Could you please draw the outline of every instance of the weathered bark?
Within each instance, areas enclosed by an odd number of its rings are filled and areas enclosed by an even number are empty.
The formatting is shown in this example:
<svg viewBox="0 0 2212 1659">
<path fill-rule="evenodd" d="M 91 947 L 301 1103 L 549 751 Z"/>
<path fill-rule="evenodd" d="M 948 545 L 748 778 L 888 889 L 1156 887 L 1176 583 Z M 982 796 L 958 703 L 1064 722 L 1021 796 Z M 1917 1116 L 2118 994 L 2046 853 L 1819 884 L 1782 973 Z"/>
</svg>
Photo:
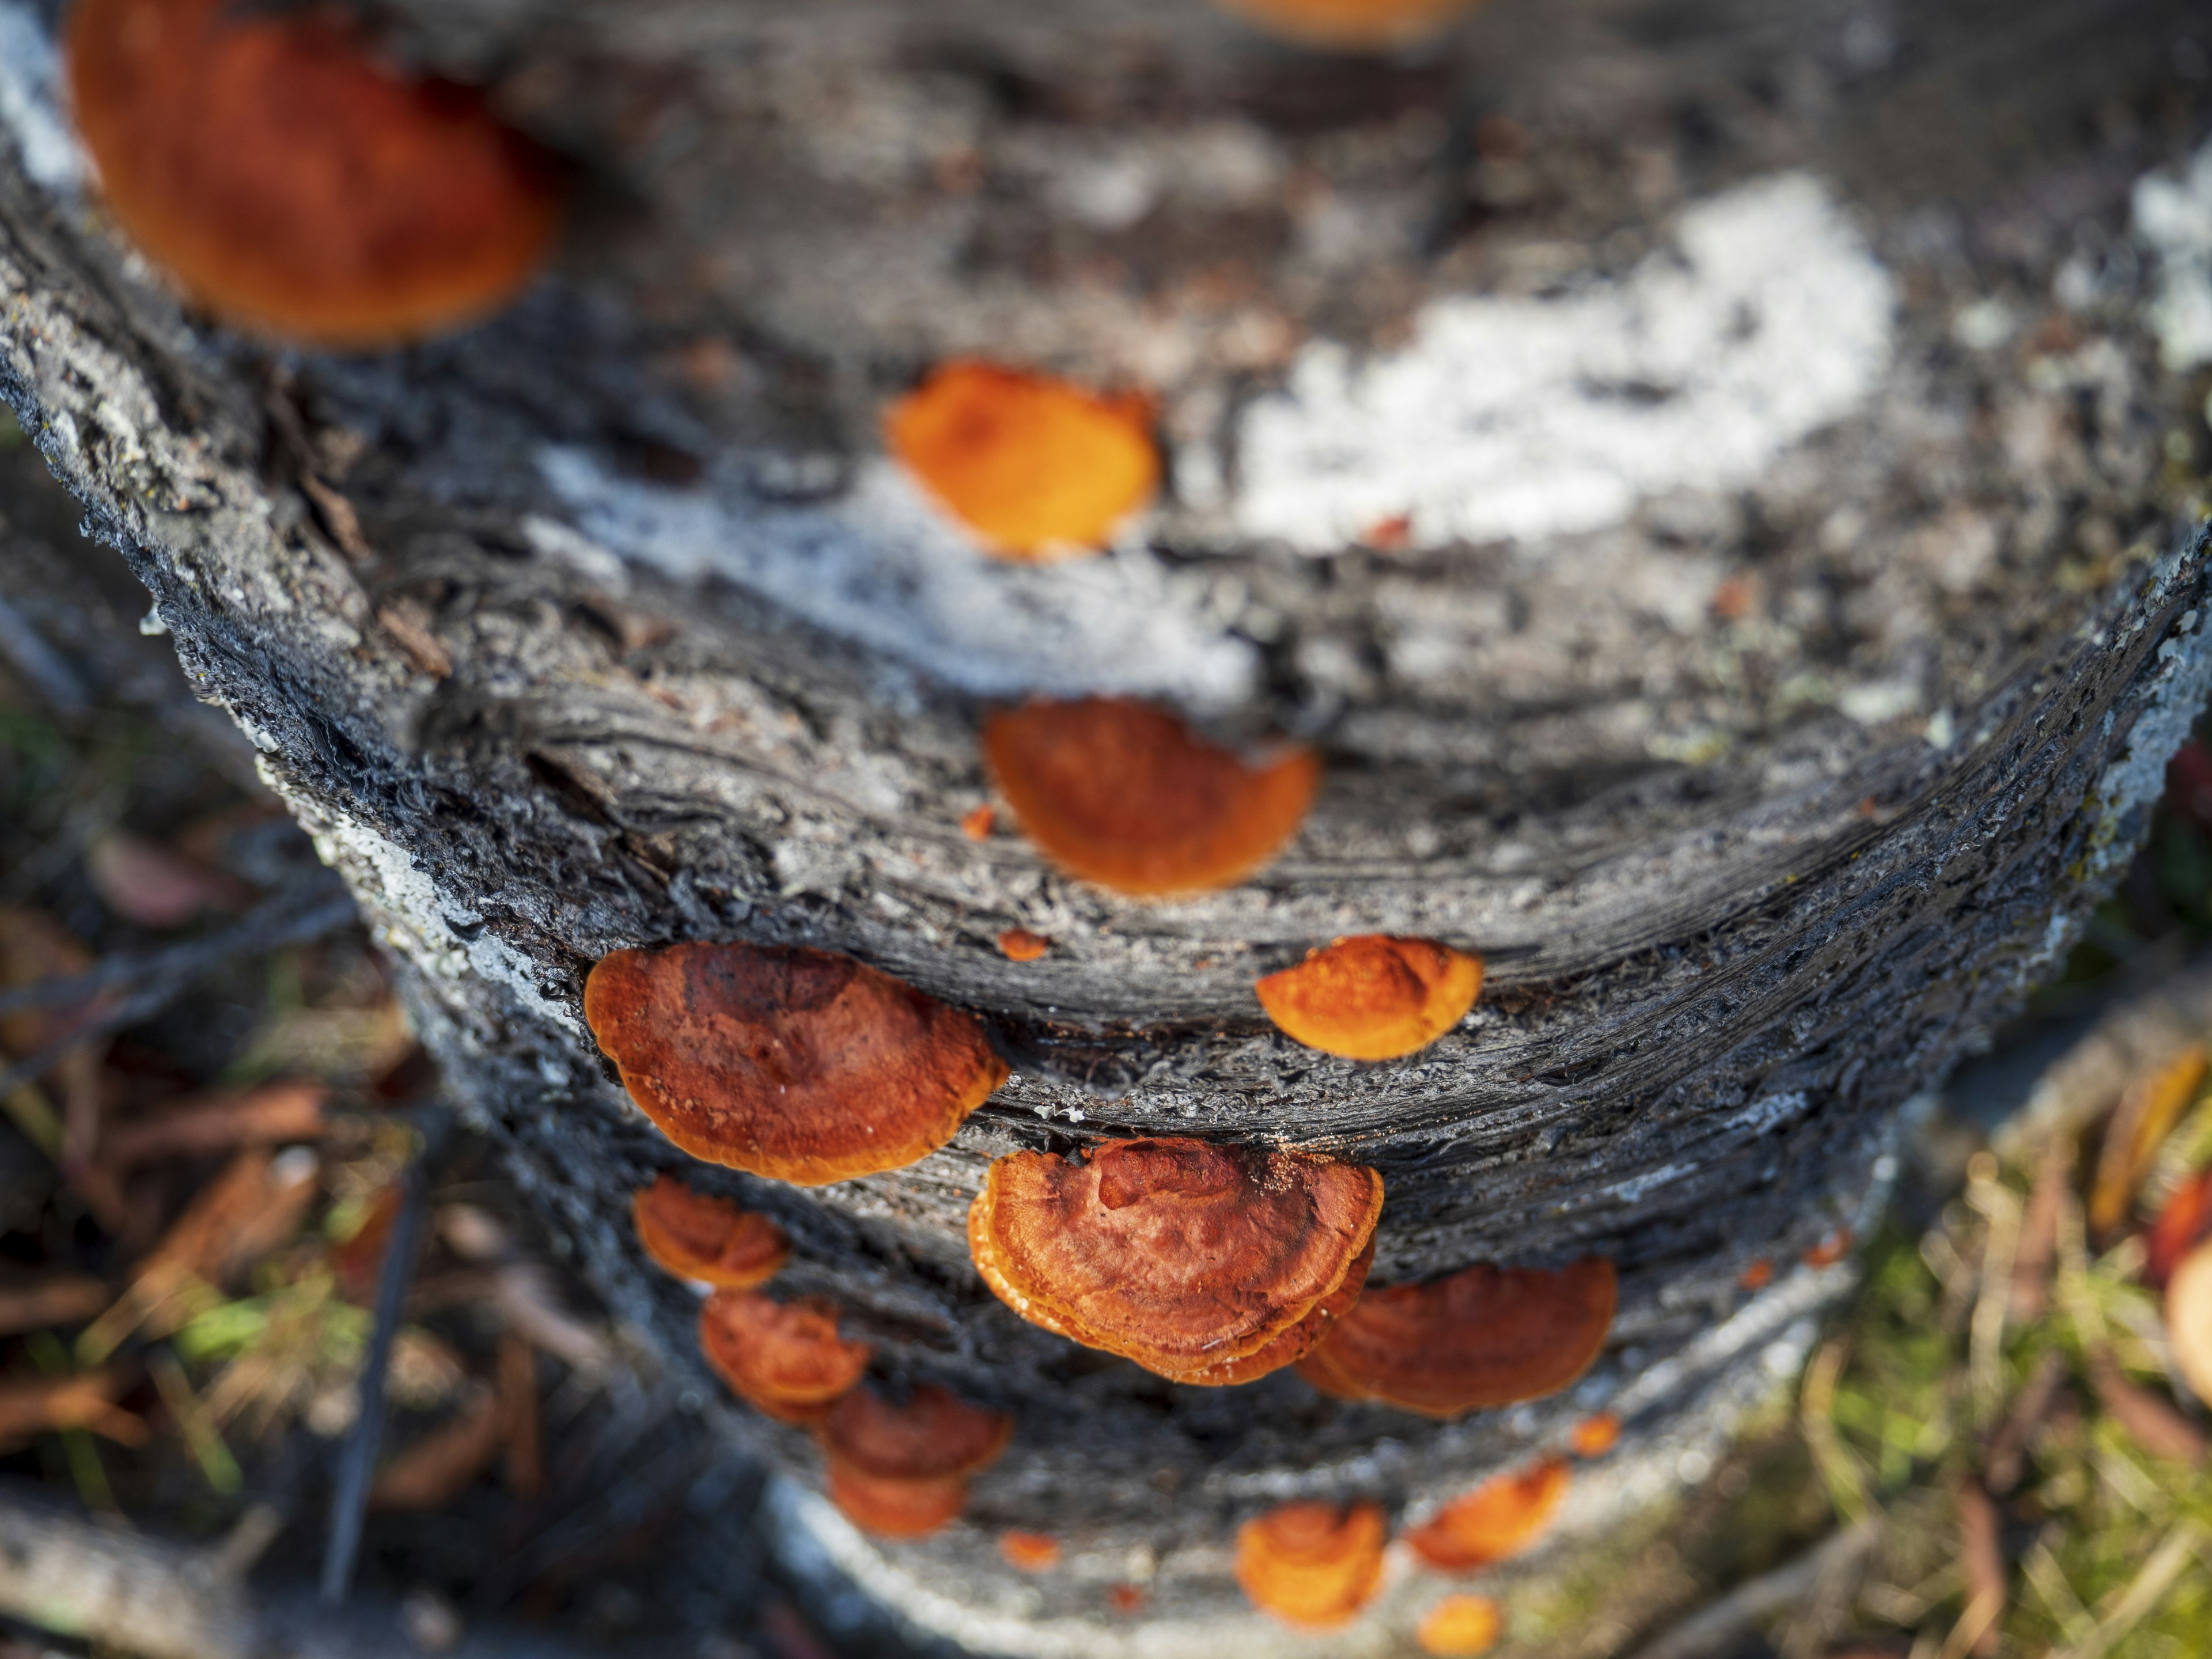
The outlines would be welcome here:
<svg viewBox="0 0 2212 1659">
<path fill-rule="evenodd" d="M 799 1244 L 787 1283 L 842 1300 L 894 1374 L 937 1378 L 1017 1414 L 1015 1449 L 977 1483 L 968 1522 L 929 1544 L 847 1557 L 880 1594 L 983 1644 L 1107 1651 L 1098 1579 L 1155 1571 L 1146 1639 L 1218 1647 L 1239 1605 L 1224 1571 L 1229 1526 L 1284 1495 L 1365 1493 L 1417 1510 L 1613 1399 L 1653 1444 L 1688 1404 L 1734 1399 L 1759 1347 L 1825 1293 L 1809 1268 L 1748 1299 L 1736 1281 L 1860 1217 L 1896 1107 L 2014 1008 L 2122 866 L 2212 674 L 2189 481 L 2209 452 L 2188 374 L 2161 365 L 2142 302 L 2170 273 L 2130 237 L 2129 187 L 2202 131 L 2190 3 L 1921 6 L 1909 18 L 1823 6 L 1503 4 L 1404 61 L 1319 60 L 1181 0 L 896 6 L 407 6 L 397 38 L 428 64 L 500 82 L 506 107 L 580 161 L 577 222 L 561 267 L 508 315 L 454 341 L 368 359 L 280 355 L 197 326 L 124 259 L 23 97 L 0 182 L 1 383 L 51 463 L 141 577 L 204 694 L 228 706 L 404 963 L 422 1030 L 610 1303 L 684 1356 L 692 1304 L 636 1257 L 626 1195 L 680 1157 L 628 1107 L 579 1023 L 581 975 L 611 947 L 677 939 L 780 939 L 848 951 L 985 1016 L 1018 1075 L 945 1152 L 909 1170 L 805 1194 L 715 1171 L 690 1173 L 781 1218 Z M 1292 1141 L 1373 1163 L 1389 1188 L 1374 1280 L 1606 1253 L 1624 1273 L 1615 1344 L 1590 1381 L 1541 1407 L 1442 1425 L 1322 1401 L 1290 1376 L 1221 1392 L 1176 1388 L 1020 1324 L 969 1271 L 960 1224 L 989 1157 L 1155 1129 Z M 1106 687 L 1162 697 L 1231 737 L 1288 730 L 1322 747 L 1329 781 L 1292 852 L 1234 892 L 1143 906 L 1058 878 L 1011 836 L 970 842 L 958 821 L 988 795 L 972 735 L 987 699 Z M 879 401 L 930 362 L 974 351 L 1153 387 L 1176 470 L 1170 501 L 1107 560 L 1028 572 L 975 562 L 872 459 Z M 1424 933 L 1485 952 L 1490 988 L 1469 1023 L 1408 1061 L 1358 1066 L 1297 1049 L 1260 1017 L 1250 981 L 1339 933 Z M 1319 337 L 1434 374 L 1440 397 L 1510 370 L 1526 395 L 1479 415 L 1524 447 L 1504 464 L 1455 439 L 1410 471 L 1389 449 L 1437 437 L 1413 427 L 1332 477 L 1329 371 L 1297 354 Z M 1482 355 L 1452 357 L 1431 303 L 1455 294 L 1523 297 Z M 989 1550 L 1001 1525 L 1067 1535 L 1080 1571 L 1018 1583 Z M 1364 468 L 1404 480 L 1407 550 L 1354 546 Z M 1011 925 L 1051 936 L 1044 960 L 1012 964 L 992 944 Z M 784 1467 L 809 1466 L 800 1437 L 758 1424 L 751 1443 Z M 1501 363 L 1497 347 L 1551 329 L 1564 356 Z M 1612 435 L 1575 459 L 1577 422 Z"/>
</svg>

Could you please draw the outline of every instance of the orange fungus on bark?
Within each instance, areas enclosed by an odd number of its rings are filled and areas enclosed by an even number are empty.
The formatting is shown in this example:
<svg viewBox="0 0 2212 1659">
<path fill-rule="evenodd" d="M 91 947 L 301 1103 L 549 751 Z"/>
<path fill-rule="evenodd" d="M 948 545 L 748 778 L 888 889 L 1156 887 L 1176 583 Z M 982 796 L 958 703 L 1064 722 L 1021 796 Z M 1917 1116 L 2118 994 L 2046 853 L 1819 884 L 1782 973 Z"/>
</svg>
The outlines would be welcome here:
<svg viewBox="0 0 2212 1659">
<path fill-rule="evenodd" d="M 808 1422 L 822 1418 L 860 1381 L 872 1353 L 869 1343 L 847 1340 L 839 1334 L 837 1308 L 817 1297 L 802 1297 L 781 1304 L 760 1292 L 720 1291 L 708 1298 L 700 1310 L 699 1338 L 702 1353 L 731 1389 L 765 1414 L 787 1422 Z"/>
<path fill-rule="evenodd" d="M 1300 1363 L 1300 1375 L 1319 1389 L 1337 1398 L 1377 1401 L 1437 1418 L 1542 1397 L 1570 1385 L 1585 1371 L 1601 1351 L 1617 1305 L 1617 1280 L 1611 1261 L 1593 1257 L 1554 1272 L 1478 1266 L 1429 1283 L 1368 1291 Z"/>
<path fill-rule="evenodd" d="M 817 1185 L 906 1166 L 945 1144 L 967 1115 L 1008 1077 L 975 1018 L 846 956 L 801 947 L 696 944 L 613 952 L 594 967 L 585 986 L 585 1014 L 599 1045 L 617 1061 L 629 1096 L 672 1141 L 693 1157 L 799 1184 Z"/>
<path fill-rule="evenodd" d="M 846 1394 L 815 1431 L 826 1456 L 829 1496 L 846 1516 L 862 1529 L 888 1537 L 918 1537 L 934 1532 L 957 1516 L 964 1503 L 969 1478 L 998 1457 L 1012 1433 L 1012 1422 L 1003 1415 L 969 1405 L 936 1384 L 917 1384 L 905 1404 L 895 1404 L 869 1388 Z"/>
<path fill-rule="evenodd" d="M 1328 1303 L 1341 1306 L 1346 1281 L 1361 1282 L 1383 1198 L 1382 1179 L 1374 1170 L 1308 1154 L 1164 1138 L 1105 1142 L 1079 1164 L 1050 1153 L 1019 1152 L 994 1162 L 969 1218 L 970 1250 L 986 1284 L 1023 1318 L 1087 1346 L 1121 1355 L 1173 1380 L 1211 1385 L 1246 1380 L 1292 1362 L 1326 1325 Z"/>
<path fill-rule="evenodd" d="M 1478 0 L 1220 0 L 1221 4 L 1275 33 L 1310 46 L 1342 51 L 1383 51 L 1413 43 L 1436 33 Z"/>
<path fill-rule="evenodd" d="M 1287 1622 L 1310 1629 L 1331 1629 L 1349 1621 L 1373 1596 L 1380 1585 L 1386 1527 L 1380 1506 L 1364 1502 L 1344 1506 L 1301 1500 L 1286 1504 L 1243 1523 L 1237 1534 L 1233 1571 L 1237 1582 L 1253 1604 Z"/>
<path fill-rule="evenodd" d="M 132 241 L 210 312 L 246 328 L 327 347 L 368 347 L 398 343 L 462 325 L 497 309 L 521 290 L 547 255 L 559 225 L 562 197 L 556 168 L 541 150 L 496 119 L 477 91 L 447 82 L 408 79 L 380 61 L 354 21 L 335 7 L 268 11 L 219 0 L 76 0 L 65 38 L 74 114 L 112 213 Z"/>
<path fill-rule="evenodd" d="M 791 1246 L 780 1227 L 770 1218 L 741 1209 L 726 1200 L 698 1193 L 665 1172 L 650 1187 L 638 1190 L 632 1200 L 634 1226 L 641 1245 L 657 1264 L 678 1277 L 724 1289 L 750 1290 L 774 1277 L 788 1258 Z"/>
<path fill-rule="evenodd" d="M 1234 885 L 1268 862 L 1295 832 L 1311 804 L 1321 771 L 1313 752 L 1300 748 L 1256 765 L 1195 736 L 1174 715 L 1139 702 L 1103 696 L 1069 702 L 1040 702 L 991 717 L 981 742 L 991 770 L 1030 841 L 1068 872 L 1127 895 L 1157 896 Z"/>
<path fill-rule="evenodd" d="M 1473 1659 L 1493 1648 L 1502 1632 L 1502 1613 L 1495 1601 L 1482 1595 L 1457 1594 L 1443 1596 L 1421 1620 L 1416 1629 L 1416 1640 L 1422 1650 L 1437 1659 Z"/>
<path fill-rule="evenodd" d="M 1529 1547 L 1548 1528 L 1566 1492 L 1570 1479 L 1565 1460 L 1546 1457 L 1522 1472 L 1495 1476 L 1443 1508 L 1430 1522 L 1405 1535 L 1407 1542 L 1428 1565 L 1447 1571 L 1469 1571 L 1511 1556 Z"/>
<path fill-rule="evenodd" d="M 1296 1042 L 1328 1054 L 1358 1060 L 1393 1060 L 1423 1049 L 1459 1023 L 1473 1006 L 1483 980 L 1482 959 L 1430 940 L 1364 935 L 1339 939 L 1293 967 L 1259 979 L 1254 989 L 1273 1023 Z"/>
<path fill-rule="evenodd" d="M 1148 503 L 1158 489 L 1161 466 L 1149 428 L 1150 404 L 1141 398 L 1102 396 L 1058 378 L 972 361 L 944 364 L 887 412 L 884 425 L 887 447 L 933 496 L 975 534 L 988 551 L 1010 560 L 1030 563 L 1096 550 L 1122 520 Z"/>
</svg>

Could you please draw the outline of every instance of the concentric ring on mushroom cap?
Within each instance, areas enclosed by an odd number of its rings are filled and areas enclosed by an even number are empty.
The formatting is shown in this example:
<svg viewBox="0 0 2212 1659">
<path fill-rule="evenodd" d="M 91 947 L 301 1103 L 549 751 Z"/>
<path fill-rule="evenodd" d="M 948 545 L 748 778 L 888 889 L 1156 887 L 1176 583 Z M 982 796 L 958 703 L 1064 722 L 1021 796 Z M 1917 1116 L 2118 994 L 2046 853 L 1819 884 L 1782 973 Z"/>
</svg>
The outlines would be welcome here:
<svg viewBox="0 0 2212 1659">
<path fill-rule="evenodd" d="M 356 26 L 321 10 L 264 15 L 222 0 L 76 0 L 66 40 L 74 113 L 110 208 L 135 244 L 210 311 L 241 325 L 325 346 L 390 344 L 470 321 L 504 304 L 525 285 L 550 248 L 561 213 L 556 171 L 539 149 L 494 118 L 476 91 L 447 83 L 407 81 L 377 62 Z"/>
<path fill-rule="evenodd" d="M 1364 1249 L 1355 1258 L 1338 1289 L 1318 1304 L 1304 1319 L 1251 1354 L 1187 1374 L 1179 1380 L 1198 1386 L 1230 1386 L 1253 1381 L 1291 1364 L 1309 1352 L 1326 1334 L 1335 1320 L 1355 1306 L 1362 1294 L 1373 1257 L 1375 1245 L 1371 1238 Z"/>
<path fill-rule="evenodd" d="M 1254 990 L 1273 1024 L 1299 1043 L 1337 1056 L 1362 1060 L 1389 1060 L 1419 1051 L 1453 1028 L 1471 1009 L 1483 981 L 1482 959 L 1427 939 L 1364 935 L 1339 939 L 1293 967 L 1257 980 Z"/>
<path fill-rule="evenodd" d="M 1317 1501 L 1289 1502 L 1243 1524 L 1238 1530 L 1232 1571 L 1253 1604 L 1289 1622 L 1311 1628 L 1331 1628 L 1346 1622 L 1373 1596 L 1380 1584 L 1386 1526 L 1380 1506 L 1362 1501 L 1342 1508 Z"/>
<path fill-rule="evenodd" d="M 807 948 L 690 943 L 656 950 L 618 950 L 595 965 L 585 986 L 585 1014 L 599 1045 L 617 1061 L 629 1096 L 672 1141 L 694 1157 L 801 1185 L 817 1185 L 908 1165 L 948 1142 L 964 1120 L 1009 1074 L 972 1017 L 846 956 Z"/>
<path fill-rule="evenodd" d="M 1012 1434 L 1012 1423 L 1007 1416 L 966 1403 L 938 1384 L 916 1384 L 905 1404 L 894 1403 L 872 1388 L 858 1388 L 844 1396 L 822 1422 L 817 1435 L 827 1453 L 881 1479 L 910 1480 L 970 1475 L 999 1457 Z"/>
<path fill-rule="evenodd" d="M 1024 1319 L 1088 1346 L 1122 1355 L 1164 1376 L 1191 1382 L 1248 1379 L 1260 1370 L 1226 1370 L 1273 1346 L 1273 1370 L 1297 1358 L 1297 1328 L 1342 1286 L 1370 1246 L 1384 1195 L 1376 1171 L 1310 1154 L 1166 1138 L 1104 1142 L 1080 1164 L 1048 1153 L 1021 1152 L 996 1160 L 969 1214 L 969 1244 L 977 1269 L 995 1293 Z"/>
<path fill-rule="evenodd" d="M 1547 1530 L 1565 1494 L 1571 1476 L 1564 1459 L 1547 1456 L 1521 1471 L 1495 1476 L 1443 1508 L 1429 1522 L 1405 1534 L 1406 1541 L 1427 1565 L 1445 1571 L 1470 1571 L 1522 1552 Z"/>
<path fill-rule="evenodd" d="M 781 1304 L 760 1292 L 720 1291 L 702 1304 L 697 1331 L 702 1353 L 719 1376 L 738 1395 L 765 1413 L 785 1422 L 809 1422 L 822 1418 L 860 1382 L 872 1355 L 870 1343 L 844 1340 L 839 1334 L 839 1310 L 821 1298 L 802 1297 Z"/>
<path fill-rule="evenodd" d="M 1299 1374 L 1317 1389 L 1340 1399 L 1377 1401 L 1437 1418 L 1542 1397 L 1574 1382 L 1601 1352 L 1617 1306 L 1617 1279 L 1611 1261 L 1591 1257 L 1554 1272 L 1478 1265 L 1433 1282 L 1368 1290 L 1298 1363 Z"/>
<path fill-rule="evenodd" d="M 771 1279 L 788 1259 L 791 1245 L 780 1227 L 770 1218 L 742 1209 L 727 1200 L 698 1192 L 665 1172 L 651 1186 L 636 1191 L 632 1200 L 633 1224 L 641 1245 L 659 1266 L 680 1278 L 726 1289 L 749 1290 Z"/>
<path fill-rule="evenodd" d="M 1234 885 L 1266 864 L 1294 834 L 1310 805 L 1320 776 L 1319 761 L 1310 750 L 1295 749 L 1256 766 L 1195 736 L 1173 714 L 1133 699 L 1099 697 L 1066 702 L 1039 702 L 991 717 L 983 727 L 982 745 L 991 771 L 1025 834 L 1048 857 L 1073 874 L 1133 896 L 1157 896 Z"/>
</svg>

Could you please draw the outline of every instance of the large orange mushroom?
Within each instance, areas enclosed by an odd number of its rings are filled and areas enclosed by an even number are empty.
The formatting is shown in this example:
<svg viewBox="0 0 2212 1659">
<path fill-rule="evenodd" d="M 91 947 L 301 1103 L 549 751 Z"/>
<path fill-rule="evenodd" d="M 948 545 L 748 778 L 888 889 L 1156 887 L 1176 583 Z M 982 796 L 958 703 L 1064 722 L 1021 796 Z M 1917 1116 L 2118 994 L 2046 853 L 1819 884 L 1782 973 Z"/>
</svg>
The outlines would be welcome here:
<svg viewBox="0 0 2212 1659">
<path fill-rule="evenodd" d="M 909 1164 L 945 1144 L 966 1116 L 1009 1076 L 973 1018 L 848 957 L 817 950 L 733 944 L 617 951 L 596 964 L 585 985 L 585 1013 L 596 1040 L 617 1063 L 629 1096 L 672 1141 L 694 1157 L 802 1185 L 823 1184 Z"/>
<path fill-rule="evenodd" d="M 1161 465 L 1149 430 L 1151 405 L 1139 397 L 1103 397 L 1063 380 L 975 361 L 957 361 L 943 365 L 888 411 L 884 426 L 888 447 L 930 494 L 975 534 L 988 552 L 1015 562 L 1039 562 L 1095 551 L 1122 520 L 1147 503 L 1158 490 Z"/>
<path fill-rule="evenodd" d="M 1010 1418 L 966 1403 L 936 1384 L 916 1385 L 904 1404 L 896 1404 L 868 1387 L 850 1391 L 821 1421 L 816 1431 L 826 1457 L 828 1494 L 847 1517 L 865 1530 L 888 1537 L 917 1537 L 933 1532 L 957 1516 L 965 1500 L 969 1478 L 1000 1456 L 1012 1431 Z"/>
<path fill-rule="evenodd" d="M 1328 1054 L 1359 1061 L 1401 1058 L 1426 1047 L 1458 1024 L 1473 1006 L 1483 980 L 1482 959 L 1427 939 L 1364 935 L 1339 939 L 1295 966 L 1259 979 L 1254 988 L 1273 1024 L 1297 1042 Z"/>
<path fill-rule="evenodd" d="M 1565 1460 L 1547 1456 L 1521 1472 L 1495 1476 L 1445 1506 L 1426 1523 L 1406 1534 L 1406 1542 L 1429 1565 L 1448 1572 L 1470 1571 L 1511 1556 L 1528 1547 L 1547 1529 L 1565 1495 L 1570 1478 Z"/>
<path fill-rule="evenodd" d="M 726 1200 L 697 1192 L 665 1172 L 649 1187 L 636 1191 L 632 1200 L 633 1223 L 640 1244 L 659 1266 L 679 1278 L 725 1289 L 749 1291 L 772 1278 L 789 1258 L 790 1245 L 781 1229 L 769 1217 L 743 1210 Z"/>
<path fill-rule="evenodd" d="M 1219 0 L 1224 6 L 1285 37 L 1316 47 L 1352 52 L 1384 51 L 1417 42 L 1439 31 L 1458 14 L 1470 9 L 1479 0 Z"/>
<path fill-rule="evenodd" d="M 702 1304 L 698 1329 L 701 1351 L 714 1370 L 735 1393 L 764 1413 L 784 1422 L 802 1423 L 821 1419 L 858 1384 L 872 1357 L 872 1345 L 840 1336 L 838 1309 L 820 1298 L 804 1297 L 780 1303 L 757 1291 L 718 1291 Z"/>
<path fill-rule="evenodd" d="M 1104 1142 L 1080 1164 L 1049 1153 L 1020 1152 L 996 1160 L 969 1214 L 970 1251 L 986 1284 L 1022 1318 L 1092 1347 L 1122 1355 L 1170 1379 L 1206 1385 L 1245 1381 L 1292 1362 L 1328 1323 L 1313 1318 L 1363 1272 L 1383 1198 L 1382 1179 L 1372 1170 L 1304 1153 L 1164 1138 Z"/>
<path fill-rule="evenodd" d="M 222 0 L 76 0 L 65 39 L 75 118 L 115 219 L 138 247 L 213 313 L 242 326 L 319 345 L 356 348 L 401 342 L 477 319 L 511 300 L 543 262 L 558 228 L 561 194 L 556 170 L 540 149 L 498 121 L 477 92 L 444 82 L 410 80 L 380 61 L 354 21 L 336 7 L 265 11 Z"/>
<path fill-rule="evenodd" d="M 1310 805 L 1319 779 L 1319 761 L 1310 750 L 1296 749 L 1256 765 L 1195 736 L 1176 716 L 1139 702 L 1103 696 L 1069 702 L 1039 702 L 991 717 L 983 731 L 984 757 L 1025 834 L 1047 856 L 1073 874 L 1127 895 L 1158 896 L 1234 885 L 1268 862 L 1295 832 Z"/>
<path fill-rule="evenodd" d="M 1299 1363 L 1300 1375 L 1323 1392 L 1342 1399 L 1376 1401 L 1437 1418 L 1541 1397 L 1565 1387 L 1583 1375 L 1601 1351 L 1615 1311 L 1618 1280 L 1611 1261 L 1591 1257 L 1555 1272 L 1475 1266 L 1435 1282 L 1369 1290 Z"/>
<path fill-rule="evenodd" d="M 1341 1507 L 1316 1501 L 1288 1502 L 1243 1524 L 1238 1530 L 1232 1571 L 1238 1583 L 1253 1604 L 1287 1622 L 1310 1629 L 1331 1629 L 1349 1621 L 1374 1595 L 1381 1581 L 1386 1524 L 1380 1506 L 1364 1501 Z"/>
</svg>

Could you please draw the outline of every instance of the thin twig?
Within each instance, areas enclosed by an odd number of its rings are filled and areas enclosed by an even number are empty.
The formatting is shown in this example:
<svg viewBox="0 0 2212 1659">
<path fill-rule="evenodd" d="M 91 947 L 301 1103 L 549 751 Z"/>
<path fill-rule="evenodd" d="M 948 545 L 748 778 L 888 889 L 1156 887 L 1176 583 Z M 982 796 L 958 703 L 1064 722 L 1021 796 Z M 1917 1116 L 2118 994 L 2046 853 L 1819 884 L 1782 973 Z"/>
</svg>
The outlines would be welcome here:
<svg viewBox="0 0 2212 1659">
<path fill-rule="evenodd" d="M 1739 1585 L 1642 1648 L 1635 1659 L 1704 1659 L 1706 1656 L 1731 1651 L 1758 1625 L 1790 1609 L 1828 1575 L 1850 1569 L 1870 1550 L 1875 1539 L 1873 1527 L 1861 1524 L 1845 1527 L 1793 1560 Z"/>
</svg>

